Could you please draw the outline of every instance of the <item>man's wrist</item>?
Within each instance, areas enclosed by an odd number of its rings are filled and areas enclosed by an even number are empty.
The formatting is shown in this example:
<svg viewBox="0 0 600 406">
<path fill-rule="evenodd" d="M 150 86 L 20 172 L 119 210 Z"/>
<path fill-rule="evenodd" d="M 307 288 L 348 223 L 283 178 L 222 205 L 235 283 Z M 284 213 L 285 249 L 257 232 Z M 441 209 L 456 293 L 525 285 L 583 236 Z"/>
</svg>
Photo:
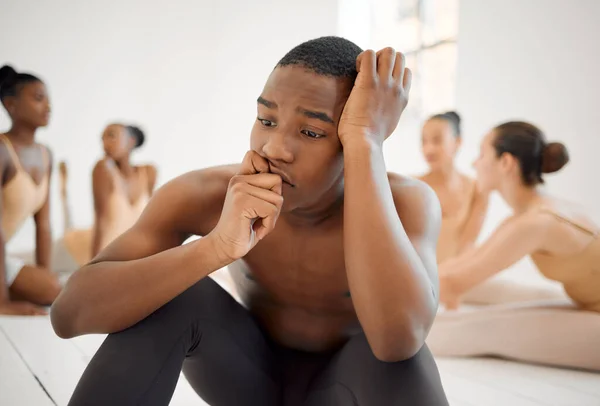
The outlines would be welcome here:
<svg viewBox="0 0 600 406">
<path fill-rule="evenodd" d="M 210 232 L 209 234 L 197 241 L 198 245 L 199 245 L 198 249 L 203 250 L 208 257 L 210 262 L 214 262 L 216 269 L 219 269 L 228 265 L 235 261 L 236 259 L 227 254 L 223 247 L 222 241 L 221 241 L 219 236 Z"/>
<path fill-rule="evenodd" d="M 348 141 L 343 145 L 344 163 L 347 172 L 351 170 L 351 168 L 356 167 L 364 168 L 368 167 L 372 168 L 374 165 L 383 160 L 383 146 L 377 141 L 368 137 L 355 137 L 352 141 Z"/>
<path fill-rule="evenodd" d="M 369 153 L 377 152 L 382 150 L 382 144 L 373 136 L 364 132 L 355 132 L 357 133 L 349 134 L 344 137 L 345 141 L 342 142 L 342 145 L 344 153 L 360 153 Z"/>
</svg>

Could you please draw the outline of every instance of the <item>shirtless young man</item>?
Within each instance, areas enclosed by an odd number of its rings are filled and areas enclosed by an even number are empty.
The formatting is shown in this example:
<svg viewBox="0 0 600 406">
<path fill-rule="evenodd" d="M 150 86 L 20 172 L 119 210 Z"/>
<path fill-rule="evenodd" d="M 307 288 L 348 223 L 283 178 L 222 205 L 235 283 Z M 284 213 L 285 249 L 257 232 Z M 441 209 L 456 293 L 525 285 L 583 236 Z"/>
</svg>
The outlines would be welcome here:
<svg viewBox="0 0 600 406">
<path fill-rule="evenodd" d="M 88 366 L 69 405 L 167 405 L 182 369 L 191 385 L 208 404 L 244 406 L 295 405 L 386 405 L 436 406 L 448 405 L 434 360 L 424 343 L 438 307 L 438 283 L 435 252 L 440 220 L 439 204 L 432 190 L 417 181 L 386 172 L 381 145 L 393 131 L 407 102 L 411 79 L 403 55 L 388 47 L 375 54 L 338 37 L 325 37 L 303 43 L 288 53 L 272 72 L 258 100 L 258 115 L 251 134 L 251 148 L 240 165 L 210 168 L 186 174 L 168 183 L 154 195 L 138 223 L 105 249 L 96 259 L 73 275 L 51 310 L 52 322 L 58 335 L 65 338 L 90 333 L 111 333 Z M 229 265 L 244 307 L 207 276 L 214 271 Z M 204 237 L 181 246 L 192 234 Z"/>
</svg>

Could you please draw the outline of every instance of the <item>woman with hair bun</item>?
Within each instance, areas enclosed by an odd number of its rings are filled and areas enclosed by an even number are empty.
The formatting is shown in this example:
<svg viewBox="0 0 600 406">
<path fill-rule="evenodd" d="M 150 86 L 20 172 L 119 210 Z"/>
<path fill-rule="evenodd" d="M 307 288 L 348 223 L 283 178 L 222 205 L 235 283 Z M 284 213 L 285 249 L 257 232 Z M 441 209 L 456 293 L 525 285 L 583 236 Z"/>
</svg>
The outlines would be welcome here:
<svg viewBox="0 0 600 406">
<path fill-rule="evenodd" d="M 9 66 L 3 66 L 0 70 L 0 101 L 8 114 L 12 127 L 5 133 L 0 134 L 0 314 L 19 315 L 39 315 L 47 313 L 42 306 L 50 306 L 61 290 L 57 275 L 50 268 L 52 242 L 51 237 L 49 199 L 49 186 L 52 167 L 51 150 L 35 141 L 37 128 L 48 126 L 50 114 L 50 102 L 45 84 L 36 76 L 25 73 L 19 73 Z M 36 240 L 34 260 L 26 263 L 20 257 L 6 254 L 6 244 L 29 218 L 33 218 L 36 228 Z"/>
<path fill-rule="evenodd" d="M 600 354 L 598 340 L 600 334 L 600 229 L 581 208 L 575 204 L 546 194 L 539 186 L 544 183 L 544 174 L 558 171 L 568 163 L 569 157 L 566 147 L 559 142 L 548 142 L 542 131 L 533 125 L 525 122 L 507 122 L 496 127 L 484 139 L 479 157 L 475 163 L 478 185 L 484 191 L 497 191 L 514 211 L 482 245 L 442 264 L 439 269 L 440 283 L 440 300 L 448 310 L 456 309 L 466 293 L 526 256 L 530 256 L 540 273 L 547 278 L 562 284 L 567 297 L 550 301 L 536 301 L 535 297 L 525 302 L 485 306 L 476 310 L 443 312 L 439 314 L 428 339 L 429 346 L 437 356 L 464 356 L 491 355 L 550 365 L 600 370 Z"/>
<path fill-rule="evenodd" d="M 106 127 L 102 135 L 102 139 L 105 156 L 97 162 L 93 170 L 92 176 L 95 218 L 93 230 L 68 230 L 64 236 L 64 246 L 77 265 L 81 266 L 86 263 L 105 247 L 135 223 L 141 214 L 154 190 L 157 174 L 156 168 L 152 165 L 134 166 L 130 160 L 133 151 L 143 145 L 145 138 L 143 131 L 133 125 L 111 124 Z M 65 208 L 65 217 L 69 218 L 66 193 L 67 171 L 65 163 L 61 170 L 61 180 L 63 192 L 63 204 Z"/>
<path fill-rule="evenodd" d="M 117 124 L 111 124 L 105 130 L 102 137 L 103 144 L 106 157 L 98 162 L 92 172 L 95 216 L 95 223 L 92 247 L 92 257 L 135 223 L 146 205 L 154 189 L 156 178 L 156 168 L 150 165 L 142 166 L 134 166 L 130 161 L 131 152 L 143 145 L 145 138 L 144 133 L 136 126 Z"/>
</svg>

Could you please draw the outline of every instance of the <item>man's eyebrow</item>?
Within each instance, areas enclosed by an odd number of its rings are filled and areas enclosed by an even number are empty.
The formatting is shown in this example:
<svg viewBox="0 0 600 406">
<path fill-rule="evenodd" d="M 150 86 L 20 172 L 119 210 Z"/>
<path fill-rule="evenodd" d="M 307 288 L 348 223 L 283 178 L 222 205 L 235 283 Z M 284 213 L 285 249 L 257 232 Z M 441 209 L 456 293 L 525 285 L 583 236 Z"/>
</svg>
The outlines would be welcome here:
<svg viewBox="0 0 600 406">
<path fill-rule="evenodd" d="M 327 123 L 334 124 L 334 120 L 327 114 L 323 112 L 318 112 L 307 110 L 302 108 L 298 108 L 298 112 L 302 113 L 305 116 L 311 118 L 318 119 Z"/>
<path fill-rule="evenodd" d="M 263 97 L 259 96 L 257 100 L 257 103 L 261 104 L 267 107 L 267 108 L 274 109 L 278 107 L 276 103 L 265 99 Z"/>
</svg>

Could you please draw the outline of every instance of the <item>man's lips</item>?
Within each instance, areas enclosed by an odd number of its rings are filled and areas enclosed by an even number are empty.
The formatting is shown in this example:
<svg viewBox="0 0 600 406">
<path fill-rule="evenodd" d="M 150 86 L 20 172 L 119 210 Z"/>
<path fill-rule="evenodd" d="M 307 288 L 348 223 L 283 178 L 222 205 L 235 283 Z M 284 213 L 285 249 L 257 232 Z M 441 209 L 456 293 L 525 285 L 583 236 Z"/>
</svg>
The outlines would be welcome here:
<svg viewBox="0 0 600 406">
<path fill-rule="evenodd" d="M 288 175 L 272 165 L 269 165 L 269 169 L 271 173 L 279 175 L 284 183 L 292 187 L 296 187 L 295 186 L 291 181 L 289 176 Z"/>
</svg>

